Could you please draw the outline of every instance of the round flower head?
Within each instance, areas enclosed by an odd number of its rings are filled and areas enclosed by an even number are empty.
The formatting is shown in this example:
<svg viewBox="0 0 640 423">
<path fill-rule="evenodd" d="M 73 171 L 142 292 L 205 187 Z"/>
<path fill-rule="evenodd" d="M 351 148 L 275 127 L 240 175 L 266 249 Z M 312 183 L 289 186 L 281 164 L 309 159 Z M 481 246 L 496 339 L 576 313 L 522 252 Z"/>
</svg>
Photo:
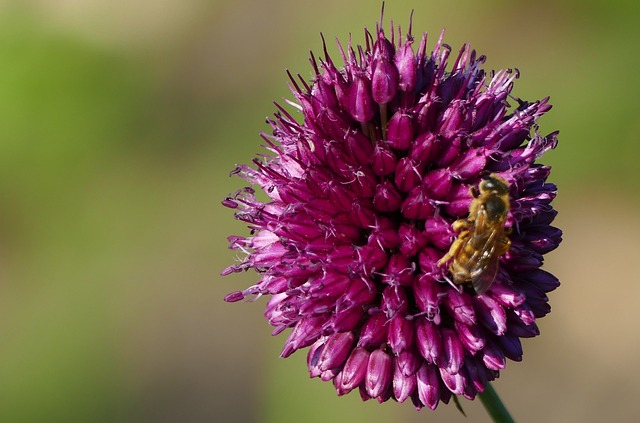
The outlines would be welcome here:
<svg viewBox="0 0 640 423">
<path fill-rule="evenodd" d="M 518 71 L 504 70 L 487 75 L 480 67 L 486 60 L 465 44 L 450 65 L 450 48 L 439 39 L 428 54 L 426 33 L 416 45 L 410 31 L 404 36 L 392 26 L 389 39 L 379 24 L 374 35 L 365 30 L 365 46 L 338 46 L 344 65 L 336 65 L 325 49 L 323 59 L 310 58 L 315 75 L 312 81 L 290 75 L 294 113 L 278 105 L 278 111 L 269 122 L 274 134 L 262 135 L 269 153 L 233 171 L 252 184 L 222 201 L 252 230 L 247 237 L 230 237 L 231 248 L 243 252 L 243 261 L 224 270 L 224 275 L 254 268 L 261 278 L 253 287 L 226 295 L 229 302 L 269 295 L 265 315 L 276 334 L 292 328 L 281 355 L 285 357 L 308 346 L 308 368 L 311 376 L 332 382 L 340 396 L 357 388 L 364 399 L 405 401 L 435 409 L 440 400 L 447 403 L 453 394 L 472 399 L 505 367 L 506 359 L 522 360 L 521 338 L 539 334 L 535 321 L 550 311 L 546 294 L 560 284 L 554 276 L 541 269 L 544 254 L 559 246 L 562 231 L 550 225 L 556 214 L 550 204 L 557 188 L 546 181 L 551 168 L 534 162 L 546 151 L 556 146 L 557 131 L 545 136 L 538 135 L 536 120 L 551 107 L 546 98 L 532 103 L 510 96 Z M 450 268 L 439 263 L 462 234 L 453 222 L 466 220 L 480 182 L 493 175 L 509 187 L 502 207 L 508 207 L 500 225 L 508 249 L 495 256 L 495 276 L 479 295 L 470 283 L 453 279 Z M 256 186 L 266 192 L 266 202 L 253 195 Z"/>
</svg>

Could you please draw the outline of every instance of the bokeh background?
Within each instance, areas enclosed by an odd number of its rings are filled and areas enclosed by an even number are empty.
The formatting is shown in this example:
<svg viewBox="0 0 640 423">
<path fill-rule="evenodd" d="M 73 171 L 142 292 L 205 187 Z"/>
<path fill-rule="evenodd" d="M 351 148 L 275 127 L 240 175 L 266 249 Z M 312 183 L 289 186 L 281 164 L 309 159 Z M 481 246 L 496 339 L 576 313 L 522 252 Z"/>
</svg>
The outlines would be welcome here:
<svg viewBox="0 0 640 423">
<path fill-rule="evenodd" d="M 354 422 L 489 421 L 479 404 L 463 400 L 467 420 L 452 407 L 416 412 L 410 404 L 362 402 L 356 393 L 338 399 L 331 385 L 307 377 L 304 352 L 285 360 L 277 358 L 285 336 L 272 338 L 259 303 L 224 304 L 223 294 L 248 286 L 257 279 L 251 272 L 222 279 L 219 271 L 234 260 L 225 236 L 246 233 L 219 201 L 243 185 L 240 179 L 227 177 L 235 163 L 248 162 L 259 150 L 258 131 L 267 129 L 263 119 L 275 110 L 270 101 L 289 96 L 285 67 L 309 77 L 308 50 L 321 51 L 320 34 L 362 42 L 362 27 L 375 28 L 381 2 L 332 0 L 318 1 L 92 0 L 0 0 L 0 422 Z M 386 1 L 386 18 L 406 26 L 412 8 L 414 33 L 447 31 L 445 41 L 456 48 L 466 41 L 488 57 L 487 68 L 518 67 L 522 73 L 514 94 L 530 100 L 551 96 L 554 107 L 539 123 L 544 134 L 560 128 L 560 145 L 542 159 L 555 167 L 551 179 L 559 185 L 557 225 L 565 231 L 562 247 L 547 256 L 545 268 L 558 275 L 564 285 L 550 295 L 553 312 L 539 322 L 542 336 L 524 342 L 525 361 L 510 364 L 494 385 L 518 422 L 571 422 L 638 421 L 640 414 L 639 258 L 639 179 L 640 3 L 630 0 Z"/>
</svg>

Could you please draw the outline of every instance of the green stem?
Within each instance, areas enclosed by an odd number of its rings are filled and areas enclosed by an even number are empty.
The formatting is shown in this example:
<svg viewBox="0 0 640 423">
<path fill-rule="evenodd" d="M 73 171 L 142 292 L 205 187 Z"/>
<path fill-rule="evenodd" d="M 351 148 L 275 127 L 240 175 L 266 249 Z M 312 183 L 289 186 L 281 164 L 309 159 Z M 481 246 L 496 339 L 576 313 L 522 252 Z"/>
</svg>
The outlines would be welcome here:
<svg viewBox="0 0 640 423">
<path fill-rule="evenodd" d="M 499 423 L 514 423 L 513 419 L 500 399 L 496 392 L 491 385 L 492 384 L 487 383 L 484 392 L 480 393 L 479 396 L 481 402 L 494 422 Z"/>
</svg>

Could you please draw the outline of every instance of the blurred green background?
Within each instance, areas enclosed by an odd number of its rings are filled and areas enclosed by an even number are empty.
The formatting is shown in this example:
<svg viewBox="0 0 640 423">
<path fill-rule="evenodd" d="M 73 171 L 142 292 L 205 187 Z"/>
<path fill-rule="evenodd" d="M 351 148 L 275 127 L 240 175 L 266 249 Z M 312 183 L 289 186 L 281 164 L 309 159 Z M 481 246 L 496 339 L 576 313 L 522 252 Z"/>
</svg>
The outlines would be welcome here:
<svg viewBox="0 0 640 423">
<path fill-rule="evenodd" d="M 244 183 L 227 175 L 237 162 L 248 162 L 260 150 L 258 132 L 267 129 L 263 118 L 275 111 L 271 101 L 289 97 L 285 67 L 309 77 L 308 50 L 321 51 L 320 34 L 362 42 L 362 27 L 375 28 L 381 2 L 308 1 L 102 0 L 0 1 L 0 422 L 295 422 L 349 421 L 353 422 L 488 421 L 479 404 L 463 401 L 468 420 L 449 407 L 416 412 L 410 404 L 360 402 L 357 393 L 338 399 L 330 384 L 308 379 L 304 352 L 284 361 L 277 357 L 285 336 L 273 338 L 262 314 L 263 304 L 226 304 L 223 295 L 252 284 L 257 276 L 248 273 L 221 279 L 219 271 L 234 260 L 225 236 L 246 233 L 219 201 Z M 530 101 L 550 95 L 555 108 L 539 122 L 544 134 L 560 128 L 560 145 L 542 160 L 554 166 L 552 178 L 560 187 L 557 225 L 565 231 L 564 244 L 547 258 L 546 268 L 559 276 L 564 285 L 550 296 L 554 311 L 540 322 L 542 336 L 524 342 L 525 360 L 509 364 L 495 385 L 518 422 L 558 421 L 567 422 L 636 421 L 640 416 L 637 358 L 640 353 L 638 272 L 630 265 L 638 260 L 639 121 L 638 116 L 640 3 L 630 0 L 387 2 L 385 19 L 406 26 L 412 8 L 414 33 L 447 31 L 445 41 L 456 49 L 466 40 L 489 59 L 485 68 L 519 67 L 522 75 L 513 93 Z"/>
</svg>

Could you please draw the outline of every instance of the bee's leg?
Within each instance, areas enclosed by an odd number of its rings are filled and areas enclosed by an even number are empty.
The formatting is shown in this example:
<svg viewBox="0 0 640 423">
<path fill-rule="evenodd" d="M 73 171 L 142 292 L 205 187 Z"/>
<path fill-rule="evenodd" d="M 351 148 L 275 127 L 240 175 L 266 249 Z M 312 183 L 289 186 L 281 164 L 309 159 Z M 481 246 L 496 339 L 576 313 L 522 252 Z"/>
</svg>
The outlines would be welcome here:
<svg viewBox="0 0 640 423">
<path fill-rule="evenodd" d="M 456 239 L 452 244 L 449 251 L 437 262 L 437 267 L 441 267 L 446 264 L 449 260 L 453 258 L 462 245 L 459 239 Z"/>
<path fill-rule="evenodd" d="M 463 287 L 462 285 L 457 285 L 449 278 L 445 275 L 443 275 L 444 280 L 453 288 L 457 291 L 457 292 L 462 293 Z"/>
<path fill-rule="evenodd" d="M 438 261 L 437 266 L 441 267 L 443 265 L 455 256 L 462 247 L 465 239 L 468 237 L 469 233 L 468 231 L 463 231 L 457 239 L 452 243 L 450 248 L 448 252 Z"/>
<path fill-rule="evenodd" d="M 498 255 L 502 255 L 508 252 L 510 248 L 511 244 L 511 243 L 510 239 L 505 236 L 505 237 L 500 240 L 499 239 L 498 247 L 499 245 Z"/>
<path fill-rule="evenodd" d="M 450 247 L 449 251 L 438 261 L 437 266 L 441 266 L 455 256 L 462 246 L 464 239 L 468 237 L 469 233 L 467 229 L 469 226 L 469 222 L 464 219 L 460 219 L 455 221 L 452 225 L 453 231 L 458 232 L 464 229 L 459 235 L 453 242 Z"/>
<path fill-rule="evenodd" d="M 452 229 L 456 232 L 460 232 L 459 231 L 464 228 L 468 228 L 470 225 L 470 224 L 467 219 L 458 219 L 460 220 L 456 220 L 452 225 Z"/>
<path fill-rule="evenodd" d="M 469 190 L 470 194 L 475 198 L 478 198 L 480 194 L 478 190 L 475 186 L 471 186 Z"/>
</svg>

